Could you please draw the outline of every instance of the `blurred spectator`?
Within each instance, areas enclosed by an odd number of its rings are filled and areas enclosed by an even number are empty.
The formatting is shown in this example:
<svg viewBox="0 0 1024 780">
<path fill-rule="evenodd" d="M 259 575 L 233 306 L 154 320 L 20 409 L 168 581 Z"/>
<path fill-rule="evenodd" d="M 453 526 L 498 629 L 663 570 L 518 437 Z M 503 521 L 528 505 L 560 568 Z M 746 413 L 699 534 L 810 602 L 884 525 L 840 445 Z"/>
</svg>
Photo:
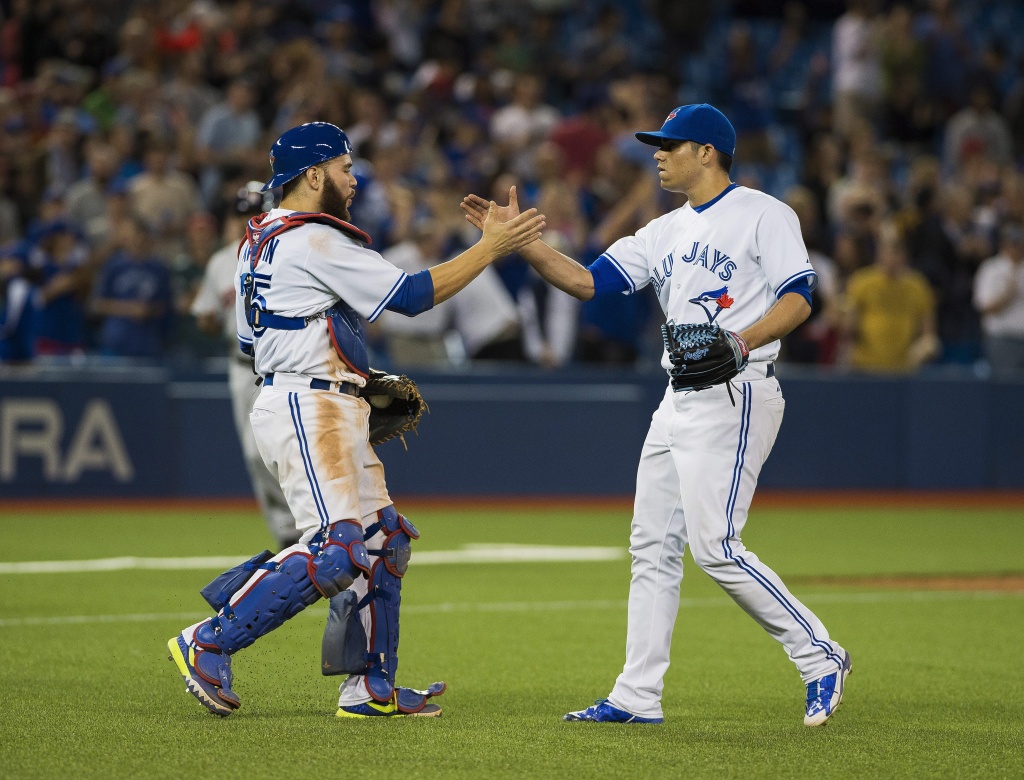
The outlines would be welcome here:
<svg viewBox="0 0 1024 780">
<path fill-rule="evenodd" d="M 449 361 L 444 337 L 451 326 L 451 306 L 455 301 L 450 299 L 415 317 L 408 317 L 392 311 L 384 311 L 377 322 L 385 338 L 388 355 L 393 363 L 399 366 L 441 366 Z M 448 238 L 441 224 L 434 220 L 424 219 L 416 222 L 412 231 L 412 237 L 385 250 L 383 256 L 408 274 L 415 274 L 444 261 Z"/>
<path fill-rule="evenodd" d="M 583 87 L 594 84 L 603 84 L 612 79 L 629 74 L 632 57 L 631 47 L 626 28 L 626 21 L 621 10 L 611 3 L 601 6 L 595 23 L 574 37 L 572 46 L 568 53 L 568 73 L 571 79 Z"/>
<path fill-rule="evenodd" d="M 168 252 L 180 246 L 184 240 L 184 231 L 188 217 L 201 207 L 198 190 L 192 178 L 171 166 L 170 146 L 165 141 L 153 139 L 147 145 L 144 157 L 144 171 L 130 181 L 129 188 L 134 210 L 152 234 L 157 237 L 162 251 Z"/>
<path fill-rule="evenodd" d="M 948 169 L 955 170 L 971 157 L 983 156 L 1003 166 L 1013 159 L 1013 144 L 1011 132 L 1006 120 L 995 111 L 995 96 L 991 85 L 979 83 L 971 87 L 969 104 L 950 118 L 945 128 L 944 162 Z"/>
<path fill-rule="evenodd" d="M 831 222 L 832 216 L 829 206 L 829 194 L 834 186 L 843 176 L 843 153 L 839 140 L 830 132 L 818 132 L 811 140 L 804 162 L 799 182 L 811 191 L 817 203 L 819 212 Z"/>
<path fill-rule="evenodd" d="M 937 99 L 945 116 L 949 116 L 958 108 L 963 96 L 965 80 L 970 71 L 971 47 L 966 32 L 957 15 L 955 0 L 928 0 L 927 7 L 915 21 L 915 35 L 924 42 L 928 57 L 927 62 L 925 92 Z"/>
<path fill-rule="evenodd" d="M 852 342 L 850 361 L 853 368 L 867 372 L 909 372 L 937 356 L 939 347 L 936 331 L 934 295 L 925 277 L 909 266 L 907 249 L 902 237 L 894 226 L 887 224 L 880 232 L 876 263 L 854 272 L 848 281 L 845 299 L 845 329 Z"/>
<path fill-rule="evenodd" d="M 457 296 L 447 301 L 454 304 L 454 323 L 468 358 L 477 361 L 524 361 L 525 357 L 518 312 L 514 301 L 492 265 L 488 267 Z"/>
<path fill-rule="evenodd" d="M 362 169 L 362 182 L 358 184 L 356 196 L 351 210 L 353 222 L 368 233 L 382 247 L 403 241 L 408 235 L 415 210 L 415 196 L 402 174 L 402 150 L 392 147 L 379 146 L 374 148 L 372 164 Z"/>
<path fill-rule="evenodd" d="M 884 97 L 884 109 L 882 129 L 886 137 L 923 151 L 932 145 L 941 127 L 943 115 L 933 99 L 925 92 L 925 85 L 928 54 L 925 44 L 914 34 L 912 9 L 906 3 L 897 3 L 890 10 L 886 19 L 881 48 L 881 61 Z"/>
<path fill-rule="evenodd" d="M 106 261 L 100 272 L 94 292 L 93 313 L 103 319 L 99 336 L 99 346 L 103 355 L 111 356 L 154 359 L 162 355 L 168 332 L 169 316 L 173 309 L 170 272 L 165 262 L 149 252 L 150 239 L 146 224 L 136 217 L 122 221 L 115 239 L 118 251 Z"/>
<path fill-rule="evenodd" d="M 106 197 L 117 173 L 120 163 L 116 150 L 109 145 L 101 142 L 94 142 L 89 146 L 86 154 L 87 166 L 86 175 L 73 184 L 67 191 L 65 203 L 68 218 L 84 233 L 91 243 L 98 244 L 106 234 Z"/>
<path fill-rule="evenodd" d="M 1024 162 L 1024 54 L 1020 54 L 1014 70 L 1015 78 L 1008 90 L 1002 109 L 1002 113 L 1006 120 L 1013 138 L 1015 158 L 1018 163 Z"/>
<path fill-rule="evenodd" d="M 204 117 L 218 101 L 218 93 L 205 79 L 205 57 L 203 51 L 196 49 L 182 55 L 175 69 L 173 77 L 162 88 L 162 98 L 175 115 L 175 123 L 182 122 L 192 126 L 198 126 Z"/>
<path fill-rule="evenodd" d="M 874 0 L 848 0 L 846 13 L 837 19 L 833 28 L 832 51 L 833 87 L 834 105 L 833 128 L 841 136 L 848 136 L 856 124 L 864 120 L 874 122 L 879 114 L 882 96 L 881 55 L 880 42 L 881 32 L 874 10 Z"/>
<path fill-rule="evenodd" d="M 528 282 L 519 289 L 517 298 L 523 329 L 524 351 L 529 360 L 547 368 L 564 366 L 573 357 L 576 341 L 580 302 L 575 298 L 547 284 L 531 269 Z M 541 190 L 537 203 L 537 209 L 547 217 L 544 240 L 549 246 L 569 256 L 578 256 L 585 245 L 586 229 L 577 194 L 572 188 L 561 182 L 551 182 Z"/>
<path fill-rule="evenodd" d="M 585 185 L 589 183 L 595 159 L 599 149 L 610 140 L 603 117 L 604 105 L 594 96 L 589 96 L 585 100 L 579 113 L 561 120 L 552 129 L 550 139 L 561 151 L 565 166 L 565 175 L 574 185 Z"/>
<path fill-rule="evenodd" d="M 29 262 L 32 274 L 37 280 L 31 303 L 32 348 L 34 356 L 49 355 L 66 355 L 83 351 L 86 344 L 86 315 L 85 302 L 89 283 L 88 252 L 84 239 L 69 222 L 57 221 L 47 225 L 37 234 Z"/>
<path fill-rule="evenodd" d="M 352 82 L 364 81 L 372 73 L 373 65 L 372 59 L 364 49 L 364 44 L 353 22 L 353 11 L 345 5 L 337 5 L 329 11 L 322 28 L 325 46 L 326 75 L 333 80 Z"/>
<path fill-rule="evenodd" d="M 81 139 L 77 118 L 77 110 L 69 107 L 60 110 L 46 139 L 46 160 L 45 165 L 47 186 L 59 192 L 63 192 L 79 178 L 79 146 Z"/>
<path fill-rule="evenodd" d="M 579 329 L 578 357 L 582 362 L 618 365 L 635 365 L 642 353 L 645 330 L 652 311 L 652 295 L 609 295 L 597 296 L 583 304 Z M 616 157 L 608 157 L 619 177 L 618 182 L 627 187 L 625 197 L 618 197 L 588 240 L 588 247 L 581 256 L 594 261 L 601 250 L 621 237 L 633 233 L 656 216 L 659 210 L 657 180 L 648 173 L 642 173 L 631 166 L 623 165 Z"/>
<path fill-rule="evenodd" d="M 170 261 L 174 319 L 175 325 L 173 335 L 174 351 L 182 357 L 213 357 L 223 354 L 223 344 L 220 338 L 203 330 L 191 315 L 195 299 L 202 285 L 207 264 L 217 249 L 219 237 L 216 220 L 210 212 L 196 212 L 188 219 L 184 246 Z M 238 241 L 233 248 L 237 251 Z"/>
<path fill-rule="evenodd" d="M 771 163 L 775 157 L 768 131 L 772 118 L 770 110 L 770 88 L 766 78 L 764 65 L 759 59 L 756 42 L 750 25 L 745 22 L 734 22 L 730 28 L 727 40 L 727 88 L 731 98 L 730 119 L 737 133 L 737 155 L 746 163 Z"/>
<path fill-rule="evenodd" d="M 25 242 L 0 247 L 0 363 L 15 363 L 29 361 L 33 356 L 30 301 L 32 293 L 32 285 L 25 276 L 27 265 L 27 253 L 29 248 Z"/>
<path fill-rule="evenodd" d="M 203 115 L 196 136 L 196 154 L 200 167 L 200 188 L 206 202 L 210 203 L 215 197 L 226 168 L 231 166 L 244 170 L 253 164 L 254 159 L 263 160 L 265 152 L 256 145 L 260 139 L 261 127 L 259 116 L 254 109 L 255 91 L 251 83 L 244 79 L 237 79 L 228 86 L 225 99 L 212 107 Z"/>
<path fill-rule="evenodd" d="M 943 343 L 945 362 L 971 363 L 980 356 L 980 321 L 972 302 L 973 281 L 979 263 L 991 254 L 992 246 L 986 229 L 976 223 L 974 217 L 974 196 L 970 190 L 960 185 L 946 185 L 939 194 L 937 207 L 929 208 L 920 224 L 908 234 L 908 243 L 914 267 L 924 273 L 938 297 L 938 334 Z"/>
<path fill-rule="evenodd" d="M 451 331 L 457 332 L 463 353 L 454 355 L 457 359 L 519 361 L 524 359 L 518 315 L 515 303 L 493 267 L 489 266 L 457 296 L 442 303 L 420 316 L 412 318 L 386 311 L 379 319 L 381 330 L 385 335 L 389 356 L 396 365 L 439 365 L 448 361 L 450 348 L 446 335 Z M 449 244 L 448 237 L 441 224 L 433 220 L 420 220 L 415 225 L 413 238 L 397 245 L 385 252 L 384 257 L 408 273 L 415 273 L 442 262 L 457 253 Z"/>
<path fill-rule="evenodd" d="M 974 284 L 974 303 L 981 315 L 985 353 L 995 377 L 1024 376 L 1024 226 L 1018 222 L 1005 224 L 1001 230 L 1000 252 L 981 263 Z"/>
<path fill-rule="evenodd" d="M 785 359 L 793 362 L 827 364 L 835 362 L 838 343 L 839 301 L 842 290 L 839 270 L 831 258 L 822 251 L 824 244 L 824 234 L 816 202 L 812 193 L 806 187 L 796 186 L 787 191 L 785 201 L 796 213 L 800 222 L 802 234 L 811 265 L 817 276 L 817 282 L 812 294 L 812 311 L 807 320 L 784 339 Z"/>
<path fill-rule="evenodd" d="M 0 247 L 16 240 L 20 236 L 21 220 L 20 211 L 16 202 L 7 192 L 10 185 L 10 168 L 5 158 L 0 157 Z"/>
<path fill-rule="evenodd" d="M 514 170 L 522 175 L 526 173 L 517 163 L 519 152 L 543 140 L 558 121 L 560 115 L 556 109 L 542 102 L 542 81 L 534 74 L 521 74 L 516 80 L 511 103 L 497 111 L 491 120 L 490 129 L 493 141 L 497 143 L 501 155 L 510 162 Z"/>
</svg>

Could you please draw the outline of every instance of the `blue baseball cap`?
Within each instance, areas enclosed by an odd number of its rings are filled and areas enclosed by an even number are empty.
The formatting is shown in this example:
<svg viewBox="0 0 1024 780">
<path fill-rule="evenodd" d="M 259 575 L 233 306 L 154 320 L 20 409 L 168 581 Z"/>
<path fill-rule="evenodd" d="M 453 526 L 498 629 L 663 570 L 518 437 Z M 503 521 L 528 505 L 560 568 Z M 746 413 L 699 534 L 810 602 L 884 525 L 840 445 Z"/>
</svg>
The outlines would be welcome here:
<svg viewBox="0 0 1024 780">
<path fill-rule="evenodd" d="M 295 178 L 311 167 L 351 152 L 352 146 L 345 133 L 335 125 L 323 122 L 313 122 L 294 127 L 282 134 L 273 145 L 270 152 L 270 161 L 274 175 L 262 188 L 263 192 L 282 185 Z"/>
<path fill-rule="evenodd" d="M 734 157 L 736 145 L 736 133 L 732 124 L 720 110 L 706 103 L 681 106 L 673 110 L 666 119 L 660 131 L 652 132 L 639 132 L 635 134 L 637 139 L 648 145 L 659 146 L 663 140 L 693 141 L 699 144 L 710 144 L 718 151 Z"/>
</svg>

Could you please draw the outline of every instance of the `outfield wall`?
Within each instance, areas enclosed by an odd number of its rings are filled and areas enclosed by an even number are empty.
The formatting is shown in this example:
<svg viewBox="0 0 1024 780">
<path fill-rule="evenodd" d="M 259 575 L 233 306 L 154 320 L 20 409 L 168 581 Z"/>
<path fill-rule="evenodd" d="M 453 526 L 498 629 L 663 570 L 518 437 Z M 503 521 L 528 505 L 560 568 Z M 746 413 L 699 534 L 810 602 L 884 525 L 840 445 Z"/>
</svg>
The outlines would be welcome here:
<svg viewBox="0 0 1024 780">
<path fill-rule="evenodd" d="M 5 373 L 0 379 L 0 498 L 155 497 L 228 497 L 248 495 L 248 483 L 232 422 L 226 382 L 219 374 L 172 378 L 165 370 L 130 371 Z M 664 390 L 664 375 L 600 372 L 544 373 L 524 370 L 514 374 L 416 375 L 431 407 L 406 453 L 398 440 L 379 448 L 393 492 L 403 495 L 627 495 L 633 492 L 636 464 L 649 419 Z M 1024 407 L 1024 384 L 939 376 L 901 380 L 799 374 L 780 369 L 787 408 L 782 431 L 761 477 L 762 486 L 790 489 L 881 489 L 952 490 L 1024 488 L 1024 438 L 1017 433 Z"/>
</svg>

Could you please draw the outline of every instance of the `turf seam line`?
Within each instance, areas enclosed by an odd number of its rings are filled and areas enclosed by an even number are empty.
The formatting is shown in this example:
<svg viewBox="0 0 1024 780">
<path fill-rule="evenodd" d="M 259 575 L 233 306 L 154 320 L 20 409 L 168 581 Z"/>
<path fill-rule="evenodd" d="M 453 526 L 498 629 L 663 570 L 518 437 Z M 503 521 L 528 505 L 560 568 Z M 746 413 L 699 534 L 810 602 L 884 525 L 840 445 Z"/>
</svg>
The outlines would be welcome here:
<svg viewBox="0 0 1024 780">
<path fill-rule="evenodd" d="M 416 566 L 430 565 L 565 562 L 607 561 L 624 558 L 627 552 L 624 547 L 569 546 L 501 544 L 468 544 L 458 550 L 427 550 L 414 553 Z M 201 569 L 228 569 L 252 556 L 240 555 L 236 556 L 177 557 L 146 557 L 128 556 L 100 559 L 55 561 L 30 561 L 0 562 L 0 574 L 80 573 L 118 571 L 134 569 L 182 570 Z"/>
<path fill-rule="evenodd" d="M 1024 599 L 1024 593 L 1003 591 L 903 591 L 802 594 L 800 600 L 815 603 L 860 604 L 916 602 L 1019 600 Z M 506 612 L 597 610 L 626 610 L 627 600 L 590 600 L 584 601 L 460 603 L 418 604 L 403 605 L 403 614 L 501 613 Z M 167 613 L 148 613 L 64 616 L 33 616 L 18 618 L 0 618 L 0 628 L 98 623 L 119 623 L 200 620 L 208 616 L 209 612 L 171 612 Z M 714 608 L 734 605 L 731 599 L 719 597 L 680 599 L 680 608 Z M 324 608 L 303 610 L 299 616 L 323 618 L 327 613 Z"/>
</svg>

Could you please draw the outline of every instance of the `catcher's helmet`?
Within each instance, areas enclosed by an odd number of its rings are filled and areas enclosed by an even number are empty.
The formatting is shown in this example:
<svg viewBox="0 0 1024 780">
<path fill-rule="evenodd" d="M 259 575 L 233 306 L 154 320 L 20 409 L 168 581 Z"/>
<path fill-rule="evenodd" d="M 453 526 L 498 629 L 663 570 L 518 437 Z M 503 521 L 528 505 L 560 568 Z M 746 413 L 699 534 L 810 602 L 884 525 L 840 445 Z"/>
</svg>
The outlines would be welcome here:
<svg viewBox="0 0 1024 780">
<path fill-rule="evenodd" d="M 310 167 L 342 155 L 351 153 L 352 149 L 350 141 L 342 130 L 333 124 L 322 122 L 312 122 L 295 127 L 285 132 L 273 145 L 270 152 L 270 160 L 274 176 L 261 189 L 265 191 L 282 185 L 298 176 Z"/>
<path fill-rule="evenodd" d="M 275 206 L 273 193 L 265 190 L 262 182 L 256 181 L 251 181 L 237 191 L 232 212 L 236 216 L 250 216 L 268 212 Z"/>
</svg>

